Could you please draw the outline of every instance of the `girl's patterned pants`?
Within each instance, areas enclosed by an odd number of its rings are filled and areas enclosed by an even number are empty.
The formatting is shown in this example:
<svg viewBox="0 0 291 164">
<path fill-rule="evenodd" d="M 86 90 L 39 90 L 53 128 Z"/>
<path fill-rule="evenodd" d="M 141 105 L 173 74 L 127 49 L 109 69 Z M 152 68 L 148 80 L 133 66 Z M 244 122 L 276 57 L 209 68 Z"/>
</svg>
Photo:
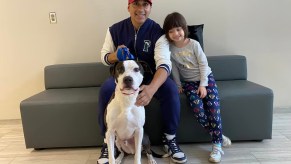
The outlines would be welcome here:
<svg viewBox="0 0 291 164">
<path fill-rule="evenodd" d="M 214 77 L 212 73 L 208 76 L 208 86 L 206 86 L 207 94 L 205 98 L 201 99 L 197 93 L 198 88 L 200 83 L 200 81 L 190 82 L 182 82 L 182 84 L 184 91 L 186 95 L 189 100 L 191 108 L 192 109 L 197 120 L 207 131 L 211 135 L 212 139 L 212 143 L 222 143 L 222 128 L 220 110 L 220 101 L 219 99 L 217 86 Z"/>
</svg>

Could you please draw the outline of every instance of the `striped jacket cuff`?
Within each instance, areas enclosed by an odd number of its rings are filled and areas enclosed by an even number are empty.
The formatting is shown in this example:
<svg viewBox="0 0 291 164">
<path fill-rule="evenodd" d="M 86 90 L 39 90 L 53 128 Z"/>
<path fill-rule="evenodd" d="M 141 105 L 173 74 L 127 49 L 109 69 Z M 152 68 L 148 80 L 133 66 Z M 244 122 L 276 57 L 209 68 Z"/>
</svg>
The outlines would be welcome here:
<svg viewBox="0 0 291 164">
<path fill-rule="evenodd" d="M 169 66 L 165 64 L 162 64 L 158 66 L 158 68 L 162 68 L 166 70 L 169 76 L 170 74 L 170 70 Z"/>
<path fill-rule="evenodd" d="M 111 64 L 108 59 L 109 53 L 107 53 L 104 57 L 104 60 L 108 65 L 112 65 Z"/>
</svg>

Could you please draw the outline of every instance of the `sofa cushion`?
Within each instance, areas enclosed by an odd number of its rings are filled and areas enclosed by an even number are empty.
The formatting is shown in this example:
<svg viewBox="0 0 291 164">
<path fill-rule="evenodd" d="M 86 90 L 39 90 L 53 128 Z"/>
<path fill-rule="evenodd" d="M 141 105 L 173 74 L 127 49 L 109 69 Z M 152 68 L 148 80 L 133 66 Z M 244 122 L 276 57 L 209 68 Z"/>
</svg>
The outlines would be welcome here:
<svg viewBox="0 0 291 164">
<path fill-rule="evenodd" d="M 36 148 L 61 147 L 87 146 L 98 145 L 104 140 L 100 133 L 97 116 L 97 106 L 100 87 L 89 87 L 87 88 L 78 88 L 52 89 L 46 90 L 24 100 L 20 103 L 21 112 L 21 116 L 23 124 L 26 146 Z"/>
<path fill-rule="evenodd" d="M 272 90 L 258 84 L 245 80 L 235 80 L 231 81 L 217 81 L 221 105 L 221 112 L 223 131 L 224 135 L 230 136 L 232 140 L 240 141 L 241 140 L 253 140 L 270 139 L 272 136 L 272 132 L 273 94 Z M 181 106 L 181 112 L 180 114 L 181 118 L 177 134 L 178 140 L 181 143 L 190 143 L 194 141 L 199 142 L 204 142 L 212 140 L 207 133 L 198 123 L 189 104 L 189 102 L 185 94 L 180 94 Z M 147 132 L 151 140 L 152 144 L 161 144 L 161 137 L 163 124 L 161 118 L 162 113 L 159 107 L 159 102 L 154 98 L 146 108 L 146 115 L 145 132 Z"/>
<path fill-rule="evenodd" d="M 109 72 L 109 67 L 104 65 L 100 62 L 96 63 L 85 63 L 63 64 L 59 64 L 47 66 L 45 68 L 45 89 L 64 88 L 89 87 L 96 87 L 101 86 L 105 79 L 109 77 L 110 73 Z"/>
</svg>

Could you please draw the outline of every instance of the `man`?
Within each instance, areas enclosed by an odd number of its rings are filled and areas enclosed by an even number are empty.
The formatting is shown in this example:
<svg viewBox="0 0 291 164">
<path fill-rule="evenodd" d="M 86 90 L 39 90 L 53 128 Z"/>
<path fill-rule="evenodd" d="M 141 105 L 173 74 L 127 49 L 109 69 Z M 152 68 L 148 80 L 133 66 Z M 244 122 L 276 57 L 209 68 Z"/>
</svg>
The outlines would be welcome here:
<svg viewBox="0 0 291 164">
<path fill-rule="evenodd" d="M 101 59 L 104 64 L 109 66 L 128 57 L 140 61 L 147 63 L 147 67 L 145 75 L 143 84 L 140 88 L 141 92 L 136 101 L 136 106 L 144 106 L 148 105 L 154 95 L 160 102 L 162 113 L 163 129 L 164 133 L 162 139 L 166 151 L 170 154 L 173 161 L 177 163 L 183 163 L 187 161 L 185 154 L 181 150 L 176 142 L 176 138 L 175 136 L 180 117 L 180 102 L 177 88 L 173 80 L 169 76 L 171 68 L 169 45 L 167 40 L 163 34 L 161 27 L 155 22 L 148 18 L 150 14 L 152 6 L 152 0 L 128 0 L 128 12 L 130 13 L 130 17 L 113 25 L 108 29 L 103 47 L 101 51 Z M 104 111 L 115 88 L 115 83 L 113 77 L 109 77 L 103 84 L 100 90 L 99 101 L 99 125 L 102 131 L 102 135 L 105 135 L 106 128 L 104 124 Z M 100 164 L 108 163 L 108 155 L 107 144 L 104 143 L 98 162 Z M 130 51 L 130 55 L 120 50 L 128 49 Z"/>
</svg>

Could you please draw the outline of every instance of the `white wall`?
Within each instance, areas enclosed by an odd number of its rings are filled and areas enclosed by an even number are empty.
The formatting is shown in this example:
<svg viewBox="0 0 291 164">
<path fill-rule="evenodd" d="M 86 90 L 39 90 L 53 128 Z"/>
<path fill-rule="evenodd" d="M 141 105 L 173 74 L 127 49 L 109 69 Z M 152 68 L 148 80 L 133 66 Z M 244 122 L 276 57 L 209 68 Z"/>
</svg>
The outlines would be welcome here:
<svg viewBox="0 0 291 164">
<path fill-rule="evenodd" d="M 114 0 L 108 1 L 92 0 L 0 0 L 0 119 L 11 119 L 20 118 L 19 105 L 20 101 L 44 89 L 43 68 L 47 65 L 59 63 L 72 63 L 101 61 L 99 53 L 104 40 L 105 32 L 108 26 L 128 16 L 126 0 Z M 291 79 L 289 71 L 291 67 L 291 48 L 290 44 L 291 32 L 291 0 L 285 0 L 185 0 L 153 0 L 153 9 L 150 17 L 162 25 L 163 20 L 168 13 L 175 11 L 183 13 L 189 24 L 205 24 L 204 37 L 205 51 L 207 55 L 230 55 L 234 54 L 245 55 L 248 61 L 248 79 L 274 89 L 274 107 L 291 107 L 291 102 L 289 96 L 291 89 Z M 57 24 L 49 24 L 48 14 L 51 10 L 57 13 Z"/>
</svg>

